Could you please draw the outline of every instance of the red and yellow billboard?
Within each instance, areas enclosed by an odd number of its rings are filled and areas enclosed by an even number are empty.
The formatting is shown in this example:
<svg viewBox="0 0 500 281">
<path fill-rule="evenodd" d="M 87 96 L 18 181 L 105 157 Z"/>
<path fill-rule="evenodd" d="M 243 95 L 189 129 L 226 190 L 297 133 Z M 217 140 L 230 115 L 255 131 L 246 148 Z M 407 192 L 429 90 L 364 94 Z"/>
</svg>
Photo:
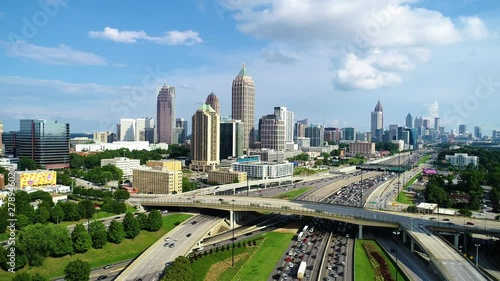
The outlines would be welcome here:
<svg viewBox="0 0 500 281">
<path fill-rule="evenodd" d="M 19 172 L 18 177 L 17 183 L 17 187 L 23 188 L 28 187 L 46 186 L 51 185 L 56 185 L 56 171 L 43 171 L 35 171 Z"/>
</svg>

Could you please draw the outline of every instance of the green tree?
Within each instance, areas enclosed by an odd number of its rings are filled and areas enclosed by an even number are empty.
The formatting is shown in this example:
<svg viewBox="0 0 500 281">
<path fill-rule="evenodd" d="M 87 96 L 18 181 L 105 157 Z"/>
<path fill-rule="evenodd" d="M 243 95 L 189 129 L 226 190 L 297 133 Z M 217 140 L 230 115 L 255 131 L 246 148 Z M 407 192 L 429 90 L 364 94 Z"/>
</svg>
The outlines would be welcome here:
<svg viewBox="0 0 500 281">
<path fill-rule="evenodd" d="M 40 205 L 36 211 L 35 212 L 34 223 L 40 223 L 45 224 L 50 219 L 51 215 L 50 213 L 51 209 L 50 207 Z"/>
<path fill-rule="evenodd" d="M 35 161 L 30 158 L 26 157 L 21 157 L 19 160 L 18 165 L 18 169 L 19 171 L 32 170 L 36 170 L 37 168 Z"/>
<path fill-rule="evenodd" d="M 83 253 L 87 251 L 91 248 L 92 248 L 92 240 L 90 236 L 90 235 L 82 224 L 77 224 L 71 234 L 71 238 L 73 243 L 73 247 L 76 253 Z"/>
<path fill-rule="evenodd" d="M 73 154 L 70 154 L 70 166 L 72 169 L 77 168 L 81 168 L 85 165 L 85 161 L 84 157 L 75 153 L 71 153 Z"/>
<path fill-rule="evenodd" d="M 197 184 L 193 182 L 190 181 L 188 177 L 183 177 L 182 180 L 182 188 L 183 192 L 186 192 L 194 190 L 197 188 Z"/>
<path fill-rule="evenodd" d="M 64 212 L 64 220 L 67 221 L 77 221 L 81 219 L 81 217 L 77 203 L 71 202 L 65 202 L 60 204 Z"/>
<path fill-rule="evenodd" d="M 145 214 L 143 213 L 141 213 L 137 215 L 137 218 L 139 222 L 140 226 L 142 230 L 147 230 L 148 228 L 148 216 Z"/>
<path fill-rule="evenodd" d="M 0 268 L 1 268 L 6 271 L 13 265 L 14 265 L 16 271 L 24 267 L 28 262 L 25 250 L 19 242 L 18 242 L 14 245 L 10 245 L 9 249 L 5 249 L 4 247 L 0 247 Z M 14 264 L 10 264 L 10 257 L 7 255 L 11 254 L 10 249 L 10 248 L 14 248 L 15 250 L 15 256 L 16 260 Z"/>
<path fill-rule="evenodd" d="M 33 281 L 32 275 L 26 272 L 22 272 L 20 273 L 19 273 L 10 280 L 14 281 Z"/>
<path fill-rule="evenodd" d="M 60 204 L 56 204 L 58 205 L 54 206 L 51 212 L 51 218 L 52 222 L 56 223 L 57 224 L 64 219 L 64 211 Z"/>
<path fill-rule="evenodd" d="M 27 255 L 28 262 L 32 266 L 41 266 L 45 257 L 49 256 L 51 250 L 52 244 L 51 239 L 47 239 L 51 233 L 46 225 L 38 224 L 33 225 L 29 225 L 19 232 L 18 241 L 20 247 Z"/>
<path fill-rule="evenodd" d="M 113 198 L 117 201 L 122 202 L 129 199 L 130 197 L 130 193 L 127 191 L 123 189 L 117 189 L 113 194 Z"/>
<path fill-rule="evenodd" d="M 123 225 L 119 222 L 115 220 L 111 221 L 111 222 L 109 227 L 107 237 L 108 235 L 108 241 L 112 243 L 119 244 L 122 242 L 125 237 L 125 233 Z"/>
<path fill-rule="evenodd" d="M 163 218 L 161 214 L 158 210 L 154 210 L 150 212 L 148 216 L 148 230 L 151 231 L 156 231 L 162 228 L 163 224 Z"/>
<path fill-rule="evenodd" d="M 134 238 L 140 233 L 141 227 L 141 226 L 138 219 L 131 213 L 127 213 L 124 218 L 123 223 L 123 225 L 125 233 L 125 237 L 129 239 L 133 239 Z"/>
<path fill-rule="evenodd" d="M 94 221 L 89 224 L 89 231 L 92 241 L 92 247 L 96 249 L 100 249 L 104 247 L 107 241 L 107 234 L 106 229 L 102 221 Z"/>
<path fill-rule="evenodd" d="M 91 270 L 90 265 L 88 262 L 83 261 L 79 259 L 69 262 L 64 271 L 65 275 L 65 280 L 70 281 L 76 281 L 89 280 Z"/>
<path fill-rule="evenodd" d="M 37 201 L 48 204 L 51 207 L 55 206 L 54 205 L 52 197 L 50 194 L 50 193 L 43 191 L 39 190 L 29 194 L 29 196 L 30 202 Z"/>
<path fill-rule="evenodd" d="M 73 245 L 69 231 L 67 227 L 63 225 L 56 225 L 50 224 L 45 226 L 48 228 L 48 235 L 45 237 L 50 237 L 49 242 L 50 240 L 50 256 L 55 257 L 60 257 L 64 256 L 73 252 Z"/>
<path fill-rule="evenodd" d="M 85 199 L 86 200 L 81 200 L 78 202 L 78 206 L 81 217 L 89 219 L 93 217 L 93 216 L 96 212 L 95 206 L 91 200 Z"/>
</svg>

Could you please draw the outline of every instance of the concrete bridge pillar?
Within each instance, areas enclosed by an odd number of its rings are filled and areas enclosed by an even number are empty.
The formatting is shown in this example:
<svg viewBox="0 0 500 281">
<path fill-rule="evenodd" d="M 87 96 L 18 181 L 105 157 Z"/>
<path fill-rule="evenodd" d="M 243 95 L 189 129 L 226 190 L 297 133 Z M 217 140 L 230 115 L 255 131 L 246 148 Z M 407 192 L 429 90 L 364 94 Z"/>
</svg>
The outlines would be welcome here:
<svg viewBox="0 0 500 281">
<path fill-rule="evenodd" d="M 403 243 L 406 244 L 407 242 L 407 235 L 406 231 L 402 231 L 403 233 Z"/>
<path fill-rule="evenodd" d="M 415 240 L 411 238 L 410 239 L 410 248 L 412 254 L 414 251 Z"/>
<path fill-rule="evenodd" d="M 362 240 L 363 238 L 363 233 L 362 231 L 363 227 L 362 225 L 358 225 L 358 239 Z"/>
<path fill-rule="evenodd" d="M 460 236 L 459 234 L 455 234 L 454 237 L 454 247 L 457 249 L 459 249 L 459 240 Z"/>
<path fill-rule="evenodd" d="M 234 219 L 234 213 L 232 210 L 228 212 L 230 212 L 230 225 L 231 229 L 233 227 Z"/>
</svg>

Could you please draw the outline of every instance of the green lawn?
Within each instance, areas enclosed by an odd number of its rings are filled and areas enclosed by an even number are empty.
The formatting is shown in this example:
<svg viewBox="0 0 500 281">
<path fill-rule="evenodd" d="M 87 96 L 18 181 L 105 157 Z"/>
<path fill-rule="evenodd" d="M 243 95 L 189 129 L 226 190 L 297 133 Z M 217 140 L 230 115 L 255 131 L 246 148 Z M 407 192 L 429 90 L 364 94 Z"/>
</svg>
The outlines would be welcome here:
<svg viewBox="0 0 500 281">
<path fill-rule="evenodd" d="M 430 155 L 426 155 L 421 158 L 419 160 L 417 164 L 418 165 L 425 164 L 430 158 L 431 160 L 431 156 Z"/>
<path fill-rule="evenodd" d="M 295 233 L 284 233 L 270 232 L 263 235 L 264 239 L 262 243 L 254 255 L 250 258 L 239 272 L 232 279 L 233 281 L 242 280 L 267 280 L 279 261 L 280 258 L 287 248 Z"/>
<path fill-rule="evenodd" d="M 291 200 L 295 199 L 306 192 L 312 188 L 310 187 L 305 187 L 307 188 L 303 188 L 295 189 L 291 191 L 274 196 L 272 197 L 274 198 Z"/>
<path fill-rule="evenodd" d="M 354 267 L 354 280 L 371 280 L 369 281 L 375 280 L 375 272 L 371 265 L 361 242 L 366 240 L 355 240 Z"/>
<path fill-rule="evenodd" d="M 389 257 L 385 251 L 373 240 L 356 240 L 355 247 L 355 270 L 354 274 L 355 276 L 355 280 L 375 280 L 375 272 L 371 265 L 361 242 L 366 241 L 374 244 L 375 246 L 382 255 L 389 266 L 389 269 L 394 279 L 396 276 L 396 270 L 395 263 Z M 408 279 L 402 271 L 398 269 L 398 277 L 396 281 L 408 281 Z"/>
<path fill-rule="evenodd" d="M 417 174 L 413 177 L 407 182 L 406 183 L 403 188 L 406 189 L 410 186 L 414 184 L 422 174 L 420 171 L 418 174 Z"/>
<path fill-rule="evenodd" d="M 77 254 L 60 258 L 46 258 L 41 267 L 25 268 L 17 272 L 22 272 L 39 273 L 47 277 L 52 278 L 64 275 L 63 271 L 67 264 L 71 261 L 78 259 L 90 262 L 91 267 L 94 268 L 137 257 L 139 255 L 151 245 L 171 230 L 178 224 L 188 219 L 192 215 L 182 214 L 172 214 L 163 217 L 163 228 L 156 232 L 148 232 L 143 230 L 136 238 L 132 240 L 126 239 L 120 244 L 107 243 L 103 249 L 92 249 L 83 254 Z M 14 275 L 6 271 L 0 270 L 0 280 L 10 280 Z"/>
<path fill-rule="evenodd" d="M 413 199 L 407 195 L 404 191 L 400 191 L 397 197 L 396 198 L 396 202 L 398 202 L 404 204 L 410 204 L 408 205 L 414 204 L 414 199 Z"/>
<path fill-rule="evenodd" d="M 246 262 L 251 255 L 256 251 L 256 247 L 243 247 L 239 248 L 235 248 L 235 256 L 245 253 L 249 253 L 246 258 L 242 258 L 236 261 L 233 268 L 230 267 L 231 263 L 232 250 L 226 250 L 214 253 L 206 256 L 192 263 L 192 266 L 194 274 L 194 281 L 203 281 L 206 277 L 210 270 L 213 265 L 217 263 L 222 262 L 226 263 L 226 269 L 221 275 L 217 276 L 217 280 L 224 281 L 230 281 L 232 278 L 240 269 Z"/>
</svg>

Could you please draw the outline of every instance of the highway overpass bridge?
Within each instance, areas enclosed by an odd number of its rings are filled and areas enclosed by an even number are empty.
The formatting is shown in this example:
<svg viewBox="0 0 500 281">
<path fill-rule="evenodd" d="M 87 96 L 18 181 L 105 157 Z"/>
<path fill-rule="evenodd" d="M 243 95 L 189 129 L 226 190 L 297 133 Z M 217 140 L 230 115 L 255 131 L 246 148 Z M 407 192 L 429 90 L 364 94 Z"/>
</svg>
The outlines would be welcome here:
<svg viewBox="0 0 500 281">
<path fill-rule="evenodd" d="M 486 233 L 493 236 L 500 236 L 500 223 L 490 223 L 487 229 L 479 227 L 470 227 L 448 224 L 433 225 L 435 222 L 415 217 L 410 214 L 382 212 L 354 207 L 315 202 L 286 200 L 265 198 L 247 197 L 213 196 L 197 196 L 193 197 L 183 196 L 158 196 L 154 198 L 131 198 L 131 203 L 140 204 L 145 207 L 183 207 L 215 209 L 229 211 L 232 223 L 235 213 L 246 211 L 255 211 L 272 212 L 320 217 L 359 225 L 358 238 L 362 238 L 363 226 L 388 227 L 401 230 L 405 242 L 409 236 L 412 250 L 416 241 L 429 255 L 431 268 L 442 276 L 444 280 L 488 280 L 466 259 L 456 249 L 449 245 L 429 230 L 433 227 L 439 227 L 439 231 L 446 231 L 458 233 Z M 424 227 L 417 227 L 421 223 Z"/>
</svg>

